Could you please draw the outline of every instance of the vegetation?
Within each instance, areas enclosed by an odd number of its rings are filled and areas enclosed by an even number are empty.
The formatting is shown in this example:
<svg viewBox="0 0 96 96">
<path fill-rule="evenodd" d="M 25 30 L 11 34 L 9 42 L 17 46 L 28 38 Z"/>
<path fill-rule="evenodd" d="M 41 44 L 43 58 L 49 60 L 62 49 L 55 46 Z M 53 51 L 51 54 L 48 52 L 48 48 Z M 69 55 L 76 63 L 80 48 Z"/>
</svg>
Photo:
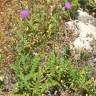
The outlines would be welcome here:
<svg viewBox="0 0 96 96">
<path fill-rule="evenodd" d="M 48 91 L 55 96 L 60 96 L 62 92 L 68 91 L 75 95 L 82 96 L 88 95 L 89 96 L 95 96 L 94 85 L 94 78 L 90 78 L 88 75 L 91 69 L 90 65 L 86 64 L 86 61 L 88 61 L 90 57 L 90 54 L 84 51 L 77 53 L 80 53 L 80 65 L 84 64 L 82 68 L 82 66 L 78 66 L 78 62 L 74 60 L 73 61 L 74 57 L 72 57 L 72 51 L 70 48 L 70 41 L 73 37 L 73 33 L 66 30 L 64 25 L 65 21 L 74 19 L 76 17 L 74 17 L 76 12 L 79 7 L 78 1 L 76 0 L 30 0 L 26 2 L 22 3 L 21 1 L 17 0 L 16 4 L 20 5 L 20 11 L 19 18 L 15 18 L 16 22 L 12 19 L 14 17 L 10 17 L 9 23 L 10 27 L 8 31 L 10 31 L 12 35 L 12 37 L 10 37 L 10 48 L 8 47 L 12 55 L 11 61 L 7 65 L 6 60 L 6 56 L 3 52 L 0 56 L 0 89 L 4 91 L 4 87 L 6 90 L 6 84 L 4 83 L 5 79 L 3 77 L 5 73 L 4 74 L 3 68 L 5 67 L 9 69 L 10 71 L 11 77 L 13 73 L 15 78 L 15 80 L 13 84 L 11 81 L 12 85 L 12 96 L 43 96 L 48 96 L 50 95 L 46 95 Z M 9 78 L 7 74 L 5 75 Z M 66 5 L 65 7 L 65 3 L 67 3 Z M 7 96 L 11 96 L 11 92 L 10 95 Z M 82 4 L 82 2 L 79 3 Z M 69 6 L 68 4 L 69 1 Z M 14 26 L 13 24 L 14 21 Z M 10 59 L 9 57 L 8 60 Z"/>
</svg>

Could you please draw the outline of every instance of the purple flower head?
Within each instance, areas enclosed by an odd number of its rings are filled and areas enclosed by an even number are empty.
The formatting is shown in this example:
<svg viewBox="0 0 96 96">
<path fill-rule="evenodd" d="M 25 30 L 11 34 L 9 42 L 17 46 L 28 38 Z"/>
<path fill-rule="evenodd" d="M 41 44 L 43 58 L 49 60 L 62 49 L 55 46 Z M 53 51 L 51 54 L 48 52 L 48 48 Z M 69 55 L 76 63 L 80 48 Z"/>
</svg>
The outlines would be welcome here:
<svg viewBox="0 0 96 96">
<path fill-rule="evenodd" d="M 64 8 L 67 9 L 71 9 L 72 8 L 72 4 L 70 2 L 66 2 L 64 5 Z"/>
<path fill-rule="evenodd" d="M 29 15 L 29 10 L 25 9 L 26 10 L 22 10 L 20 13 L 20 16 L 23 18 L 27 18 Z"/>
</svg>

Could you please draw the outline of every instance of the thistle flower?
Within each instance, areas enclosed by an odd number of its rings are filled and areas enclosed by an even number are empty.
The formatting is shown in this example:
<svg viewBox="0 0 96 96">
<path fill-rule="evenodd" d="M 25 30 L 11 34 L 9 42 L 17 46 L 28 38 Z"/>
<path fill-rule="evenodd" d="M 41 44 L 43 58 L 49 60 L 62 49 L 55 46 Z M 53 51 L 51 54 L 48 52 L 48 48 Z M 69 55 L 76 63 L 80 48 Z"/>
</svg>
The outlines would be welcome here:
<svg viewBox="0 0 96 96">
<path fill-rule="evenodd" d="M 67 10 L 72 8 L 72 4 L 70 2 L 66 2 L 64 5 L 64 8 L 67 9 Z"/>
<path fill-rule="evenodd" d="M 29 15 L 29 10 L 25 9 L 26 10 L 22 10 L 20 13 L 20 16 L 23 18 L 27 18 Z"/>
</svg>

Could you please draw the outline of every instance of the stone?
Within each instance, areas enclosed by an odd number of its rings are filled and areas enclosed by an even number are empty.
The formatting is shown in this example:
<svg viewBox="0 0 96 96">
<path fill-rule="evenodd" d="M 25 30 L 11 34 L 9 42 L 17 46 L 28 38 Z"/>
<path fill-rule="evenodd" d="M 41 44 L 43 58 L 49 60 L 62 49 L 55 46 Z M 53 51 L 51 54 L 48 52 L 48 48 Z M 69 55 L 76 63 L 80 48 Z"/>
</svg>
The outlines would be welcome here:
<svg viewBox="0 0 96 96">
<path fill-rule="evenodd" d="M 87 13 L 88 12 L 81 11 L 83 10 L 79 10 L 77 11 L 78 15 L 77 18 L 80 22 L 81 21 L 85 23 L 88 23 L 93 25 L 96 26 L 96 18 L 95 18 Z"/>
<path fill-rule="evenodd" d="M 94 40 L 96 40 L 96 18 L 93 17 L 87 13 L 80 10 L 78 10 L 79 15 L 78 15 L 77 19 L 78 18 L 77 20 L 72 20 L 65 23 L 65 25 L 68 27 L 66 28 L 74 32 L 76 36 L 76 37 L 73 43 L 74 47 L 77 49 L 83 48 L 89 51 L 93 51 L 92 50 L 91 42 Z"/>
</svg>

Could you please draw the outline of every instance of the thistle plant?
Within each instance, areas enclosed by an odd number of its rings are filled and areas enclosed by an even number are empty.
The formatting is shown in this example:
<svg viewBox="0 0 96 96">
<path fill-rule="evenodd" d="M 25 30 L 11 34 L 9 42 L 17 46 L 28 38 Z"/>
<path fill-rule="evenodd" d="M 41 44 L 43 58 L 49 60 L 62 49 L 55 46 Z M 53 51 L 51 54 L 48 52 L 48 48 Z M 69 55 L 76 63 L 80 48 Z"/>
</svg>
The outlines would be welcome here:
<svg viewBox="0 0 96 96">
<path fill-rule="evenodd" d="M 72 4 L 69 2 L 65 2 L 64 6 L 65 10 L 66 8 L 67 10 L 72 8 Z"/>
<path fill-rule="evenodd" d="M 29 15 L 29 10 L 27 8 L 26 10 L 23 10 L 20 12 L 20 16 L 23 18 L 27 18 Z"/>
<path fill-rule="evenodd" d="M 65 8 L 64 13 L 67 17 L 68 15 L 68 17 L 70 20 L 75 18 L 75 15 L 78 8 L 78 1 L 76 0 L 68 0 L 70 1 L 66 0 L 64 2 L 64 10 Z"/>
</svg>

